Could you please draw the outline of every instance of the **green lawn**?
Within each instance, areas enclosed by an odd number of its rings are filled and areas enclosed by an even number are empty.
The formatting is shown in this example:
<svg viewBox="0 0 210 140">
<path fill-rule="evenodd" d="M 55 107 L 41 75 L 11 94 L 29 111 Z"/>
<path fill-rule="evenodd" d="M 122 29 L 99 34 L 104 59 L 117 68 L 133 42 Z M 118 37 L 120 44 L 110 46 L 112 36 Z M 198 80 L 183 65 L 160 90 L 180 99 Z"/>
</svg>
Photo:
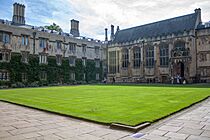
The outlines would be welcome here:
<svg viewBox="0 0 210 140">
<path fill-rule="evenodd" d="M 210 96 L 210 90 L 208 86 L 195 86 L 197 87 L 177 86 L 172 87 L 170 86 L 141 86 L 118 86 L 89 85 L 85 86 L 77 86 L 59 87 L 37 88 L 14 89 L 6 90 L 0 90 L 0 100 L 8 101 L 33 107 L 51 111 L 69 115 L 87 119 L 105 123 L 112 123 L 112 122 L 130 125 L 135 125 L 139 124 L 143 122 L 152 122 L 158 119 L 168 115 L 192 104 L 205 98 L 206 97 Z"/>
</svg>

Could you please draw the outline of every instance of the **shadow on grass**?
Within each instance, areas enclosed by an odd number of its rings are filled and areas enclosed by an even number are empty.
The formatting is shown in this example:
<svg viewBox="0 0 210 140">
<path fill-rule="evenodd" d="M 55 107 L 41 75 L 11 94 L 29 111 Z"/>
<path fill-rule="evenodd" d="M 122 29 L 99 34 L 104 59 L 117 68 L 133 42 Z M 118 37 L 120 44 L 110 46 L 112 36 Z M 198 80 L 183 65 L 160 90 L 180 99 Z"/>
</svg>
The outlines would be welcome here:
<svg viewBox="0 0 210 140">
<path fill-rule="evenodd" d="M 176 88 L 178 87 L 183 88 L 181 87 L 186 88 L 210 88 L 210 84 L 208 83 L 191 84 L 184 84 L 186 85 L 182 84 L 163 84 L 159 83 L 161 84 L 155 83 L 154 84 L 152 83 L 148 84 L 144 83 L 115 83 L 113 84 L 110 83 L 106 84 L 94 84 L 97 85 L 101 85 L 108 86 L 106 85 L 111 86 L 138 86 L 153 87 L 172 87 Z"/>
</svg>

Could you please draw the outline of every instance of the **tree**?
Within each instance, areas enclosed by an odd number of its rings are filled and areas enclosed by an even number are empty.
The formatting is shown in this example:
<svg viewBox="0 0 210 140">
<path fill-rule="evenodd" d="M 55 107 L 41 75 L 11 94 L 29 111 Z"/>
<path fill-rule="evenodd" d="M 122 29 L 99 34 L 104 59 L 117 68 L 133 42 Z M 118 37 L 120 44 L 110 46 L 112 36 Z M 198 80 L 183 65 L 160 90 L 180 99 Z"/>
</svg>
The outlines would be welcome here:
<svg viewBox="0 0 210 140">
<path fill-rule="evenodd" d="M 46 29 L 53 31 L 62 32 L 62 30 L 58 24 L 57 26 L 54 22 L 53 24 L 49 26 L 45 26 Z"/>
</svg>

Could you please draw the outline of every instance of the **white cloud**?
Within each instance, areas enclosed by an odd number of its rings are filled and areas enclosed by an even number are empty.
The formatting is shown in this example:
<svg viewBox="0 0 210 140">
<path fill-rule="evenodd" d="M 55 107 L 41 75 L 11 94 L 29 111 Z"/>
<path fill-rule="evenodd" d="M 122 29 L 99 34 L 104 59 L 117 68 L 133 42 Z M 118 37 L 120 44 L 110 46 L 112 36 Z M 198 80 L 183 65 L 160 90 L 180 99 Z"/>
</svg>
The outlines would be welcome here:
<svg viewBox="0 0 210 140">
<path fill-rule="evenodd" d="M 183 15 L 193 13 L 195 8 L 202 8 L 202 17 L 203 21 L 210 21 L 210 0 L 172 0 L 108 0 L 53 0 L 47 1 L 37 0 L 36 2 L 32 0 L 19 0 L 27 5 L 27 13 L 30 24 L 31 23 L 50 24 L 54 22 L 62 27 L 64 31 L 69 32 L 70 28 L 70 19 L 76 19 L 80 21 L 80 34 L 85 36 L 92 37 L 104 40 L 104 28 L 108 28 L 110 32 L 110 26 L 111 24 L 115 25 L 115 30 L 117 25 L 119 25 L 121 29 L 153 22 L 174 17 Z"/>
</svg>

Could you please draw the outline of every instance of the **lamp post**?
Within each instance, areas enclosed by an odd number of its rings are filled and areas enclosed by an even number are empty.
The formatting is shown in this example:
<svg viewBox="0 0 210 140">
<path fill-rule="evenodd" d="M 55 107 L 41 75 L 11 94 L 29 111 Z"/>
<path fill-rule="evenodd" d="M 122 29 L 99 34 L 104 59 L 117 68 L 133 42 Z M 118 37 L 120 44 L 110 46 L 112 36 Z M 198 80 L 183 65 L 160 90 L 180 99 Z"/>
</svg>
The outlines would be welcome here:
<svg viewBox="0 0 210 140">
<path fill-rule="evenodd" d="M 35 53 L 35 43 L 36 37 L 35 39 L 36 35 L 36 32 L 33 32 L 33 56 Z"/>
</svg>

